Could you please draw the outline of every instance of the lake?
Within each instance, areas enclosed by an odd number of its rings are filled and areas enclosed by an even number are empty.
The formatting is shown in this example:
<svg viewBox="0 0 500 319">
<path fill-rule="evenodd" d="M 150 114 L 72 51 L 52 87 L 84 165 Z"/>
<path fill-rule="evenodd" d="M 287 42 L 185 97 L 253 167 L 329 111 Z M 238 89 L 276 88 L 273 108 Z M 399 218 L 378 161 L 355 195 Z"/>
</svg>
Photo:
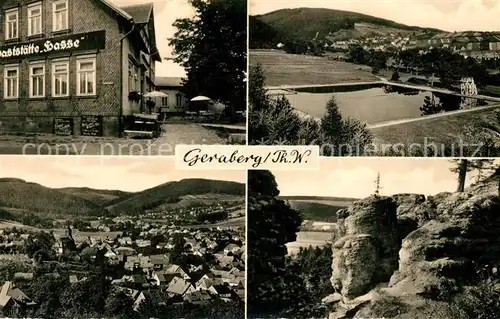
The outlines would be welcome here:
<svg viewBox="0 0 500 319">
<path fill-rule="evenodd" d="M 364 122 L 370 125 L 391 121 L 416 118 L 422 116 L 421 108 L 424 104 L 424 98 L 433 96 L 431 92 L 408 89 L 392 86 L 385 86 L 381 87 L 365 87 L 356 90 L 351 87 L 349 91 L 344 88 L 340 93 L 336 87 L 334 93 L 332 88 L 305 88 L 297 89 L 295 94 L 287 94 L 286 97 L 290 102 L 293 107 L 314 117 L 321 118 L 325 113 L 325 107 L 330 98 L 334 96 L 341 112 L 343 117 L 355 118 Z M 443 100 L 445 107 L 445 111 L 459 110 L 460 106 L 460 97 L 439 93 L 433 93 L 437 101 Z"/>
</svg>

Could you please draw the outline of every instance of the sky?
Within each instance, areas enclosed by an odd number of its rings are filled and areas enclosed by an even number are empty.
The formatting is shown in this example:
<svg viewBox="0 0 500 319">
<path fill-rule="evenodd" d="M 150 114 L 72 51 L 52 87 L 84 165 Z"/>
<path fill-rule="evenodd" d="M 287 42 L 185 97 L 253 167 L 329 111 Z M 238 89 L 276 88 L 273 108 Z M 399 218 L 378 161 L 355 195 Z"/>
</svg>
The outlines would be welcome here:
<svg viewBox="0 0 500 319">
<path fill-rule="evenodd" d="M 82 156 L 42 156 L 0 156 L 0 178 L 19 178 L 26 181 L 40 184 L 51 188 L 74 187 L 87 187 L 97 189 L 119 190 L 132 192 L 140 191 L 171 181 L 176 181 L 187 178 L 202 178 L 220 180 L 234 181 L 242 183 L 246 183 L 246 171 L 228 171 L 224 170 L 212 171 L 189 171 L 175 170 L 174 156 L 166 157 L 118 156 L 114 157 Z"/>
<path fill-rule="evenodd" d="M 358 12 L 390 20 L 408 25 L 437 28 L 447 31 L 464 31 L 468 30 L 483 31 L 500 31 L 500 0 L 375 0 L 260 0 L 250 0 L 249 11 L 252 15 L 265 13 L 285 8 L 297 8 L 301 7 L 324 8 Z"/>
<path fill-rule="evenodd" d="M 277 170 L 272 172 L 275 176 L 281 196 L 315 196 L 361 198 L 374 194 L 377 173 L 380 173 L 381 195 L 393 195 L 399 193 L 414 193 L 428 195 L 434 195 L 442 191 L 454 192 L 457 187 L 457 175 L 448 170 L 455 165 L 447 159 L 441 158 L 424 158 L 420 159 L 402 158 L 329 158 L 320 160 L 320 169 L 316 171 L 287 171 Z M 470 173 L 466 186 L 475 181 L 476 173 Z"/>
<path fill-rule="evenodd" d="M 157 45 L 162 59 L 172 57 L 172 49 L 168 44 L 168 38 L 172 37 L 177 30 L 172 25 L 176 19 L 192 17 L 196 14 L 193 8 L 186 0 L 109 0 L 119 7 L 138 4 L 149 3 L 154 3 L 155 27 Z M 163 60 L 162 63 L 156 63 L 156 76 L 175 77 L 185 77 L 185 71 L 183 67 L 171 61 Z"/>
</svg>

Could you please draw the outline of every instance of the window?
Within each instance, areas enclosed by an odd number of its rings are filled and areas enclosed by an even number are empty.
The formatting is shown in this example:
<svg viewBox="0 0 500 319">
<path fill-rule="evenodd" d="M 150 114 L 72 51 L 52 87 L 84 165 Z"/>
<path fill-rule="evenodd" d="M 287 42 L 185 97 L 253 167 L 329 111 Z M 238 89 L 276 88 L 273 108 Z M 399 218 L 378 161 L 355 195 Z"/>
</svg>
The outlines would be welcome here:
<svg viewBox="0 0 500 319">
<path fill-rule="evenodd" d="M 168 97 L 162 97 L 162 105 L 163 107 L 167 107 L 168 105 Z"/>
<path fill-rule="evenodd" d="M 19 66 L 17 65 L 15 66 L 5 66 L 4 71 L 4 97 L 7 99 L 13 99 L 18 98 L 19 86 Z"/>
<path fill-rule="evenodd" d="M 18 15 L 18 9 L 13 9 L 5 12 L 5 19 L 6 27 L 5 25 L 6 40 L 18 38 L 18 26 L 19 22 Z"/>
<path fill-rule="evenodd" d="M 88 58 L 77 60 L 77 95 L 82 96 L 96 95 L 96 57 L 92 58 Z"/>
<path fill-rule="evenodd" d="M 139 67 L 135 66 L 134 67 L 134 81 L 135 89 L 138 91 L 140 91 L 141 85 L 140 87 L 139 71 Z"/>
<path fill-rule="evenodd" d="M 28 36 L 36 35 L 42 33 L 42 5 L 41 3 L 37 3 L 32 5 L 28 6 Z"/>
<path fill-rule="evenodd" d="M 178 93 L 177 95 L 176 93 L 176 106 L 178 107 L 182 107 L 183 105 L 182 106 L 183 102 L 182 104 L 183 97 L 182 94 Z"/>
<path fill-rule="evenodd" d="M 53 31 L 59 31 L 68 29 L 68 0 L 55 0 L 53 3 Z"/>
<path fill-rule="evenodd" d="M 62 97 L 69 96 L 69 60 L 53 60 L 52 65 L 52 96 L 57 97 Z"/>
<path fill-rule="evenodd" d="M 135 85 L 134 70 L 134 66 L 133 62 L 129 60 L 128 71 L 128 79 L 129 91 L 135 91 L 136 89 Z"/>
<path fill-rule="evenodd" d="M 29 93 L 29 97 L 41 97 L 45 96 L 45 63 L 34 63 L 30 64 L 30 72 Z"/>
</svg>

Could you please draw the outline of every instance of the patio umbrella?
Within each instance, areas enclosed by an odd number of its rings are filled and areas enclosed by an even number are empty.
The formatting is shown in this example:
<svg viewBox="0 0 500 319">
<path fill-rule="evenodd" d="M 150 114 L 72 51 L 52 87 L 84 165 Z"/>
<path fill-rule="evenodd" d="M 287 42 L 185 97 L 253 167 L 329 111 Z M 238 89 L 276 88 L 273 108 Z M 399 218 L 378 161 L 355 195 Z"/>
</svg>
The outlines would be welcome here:
<svg viewBox="0 0 500 319">
<path fill-rule="evenodd" d="M 193 98 L 189 101 L 194 102 L 207 101 L 211 101 L 211 99 L 205 96 L 197 96 Z"/>
<path fill-rule="evenodd" d="M 149 92 L 143 95 L 146 98 L 153 98 L 164 97 L 168 97 L 168 94 L 165 93 L 160 91 L 151 91 L 153 92 Z"/>
</svg>

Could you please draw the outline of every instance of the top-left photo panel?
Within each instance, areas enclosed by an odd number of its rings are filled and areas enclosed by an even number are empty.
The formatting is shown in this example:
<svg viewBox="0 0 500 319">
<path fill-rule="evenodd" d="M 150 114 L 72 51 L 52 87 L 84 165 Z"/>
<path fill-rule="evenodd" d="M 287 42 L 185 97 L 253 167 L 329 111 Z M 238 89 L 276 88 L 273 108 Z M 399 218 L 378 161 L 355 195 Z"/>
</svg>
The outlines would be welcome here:
<svg viewBox="0 0 500 319">
<path fill-rule="evenodd" d="M 0 0 L 0 154 L 33 155 L 174 155 L 176 145 L 195 144 L 246 144 L 247 38 L 247 0 L 168 0 L 163 1 L 139 0 Z"/>
</svg>

